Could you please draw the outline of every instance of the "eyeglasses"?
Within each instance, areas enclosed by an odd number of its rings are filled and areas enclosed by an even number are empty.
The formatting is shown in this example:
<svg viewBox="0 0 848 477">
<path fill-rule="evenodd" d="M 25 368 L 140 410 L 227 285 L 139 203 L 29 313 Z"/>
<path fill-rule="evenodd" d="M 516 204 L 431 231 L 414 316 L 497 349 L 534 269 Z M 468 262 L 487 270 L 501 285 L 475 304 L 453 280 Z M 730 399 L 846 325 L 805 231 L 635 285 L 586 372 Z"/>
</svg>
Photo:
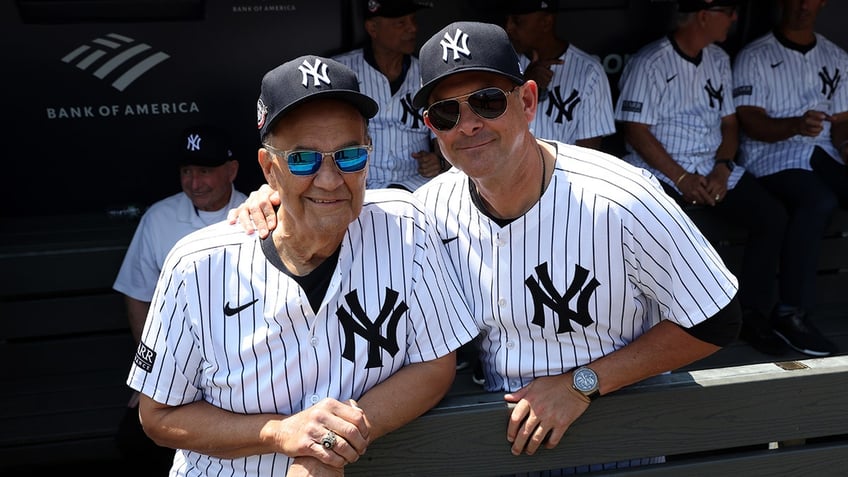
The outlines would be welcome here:
<svg viewBox="0 0 848 477">
<path fill-rule="evenodd" d="M 310 150 L 299 150 L 281 151 L 266 144 L 262 144 L 266 149 L 279 156 L 286 158 L 289 170 L 293 175 L 302 176 L 308 176 L 316 174 L 320 168 L 324 157 L 328 155 L 332 156 L 337 167 L 342 173 L 352 173 L 362 171 L 366 166 L 369 154 L 372 150 L 372 145 L 360 145 L 350 146 L 331 152 L 325 152 Z"/>
<path fill-rule="evenodd" d="M 504 114 L 508 106 L 507 97 L 515 88 L 507 92 L 495 87 L 489 87 L 465 95 L 439 101 L 432 104 L 425 112 L 432 126 L 439 131 L 447 131 L 452 129 L 458 124 L 460 117 L 460 105 L 466 102 L 474 113 L 482 118 L 490 120 L 496 119 Z"/>
</svg>

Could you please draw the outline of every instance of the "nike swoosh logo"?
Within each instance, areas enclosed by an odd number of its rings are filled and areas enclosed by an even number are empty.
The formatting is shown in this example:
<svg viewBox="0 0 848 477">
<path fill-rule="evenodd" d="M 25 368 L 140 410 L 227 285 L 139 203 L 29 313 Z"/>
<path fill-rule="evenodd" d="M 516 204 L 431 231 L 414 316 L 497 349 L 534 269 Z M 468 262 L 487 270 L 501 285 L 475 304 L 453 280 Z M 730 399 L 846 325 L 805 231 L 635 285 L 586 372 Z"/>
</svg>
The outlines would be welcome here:
<svg viewBox="0 0 848 477">
<path fill-rule="evenodd" d="M 250 307 L 258 301 L 256 298 L 255 300 L 235 308 L 231 308 L 229 302 L 226 303 L 224 307 L 224 312 L 225 316 L 233 316 Z"/>
<path fill-rule="evenodd" d="M 779 62 L 771 64 L 771 68 L 775 68 L 779 66 L 783 63 L 783 61 L 779 61 Z"/>
<path fill-rule="evenodd" d="M 444 239 L 442 239 L 442 243 L 445 245 L 446 245 L 454 241 L 459 237 L 457 236 L 455 236 L 450 238 Z"/>
<path fill-rule="evenodd" d="M 666 79 L 667 84 L 668 83 L 670 82 L 678 76 L 677 74 L 674 75 Z"/>
</svg>

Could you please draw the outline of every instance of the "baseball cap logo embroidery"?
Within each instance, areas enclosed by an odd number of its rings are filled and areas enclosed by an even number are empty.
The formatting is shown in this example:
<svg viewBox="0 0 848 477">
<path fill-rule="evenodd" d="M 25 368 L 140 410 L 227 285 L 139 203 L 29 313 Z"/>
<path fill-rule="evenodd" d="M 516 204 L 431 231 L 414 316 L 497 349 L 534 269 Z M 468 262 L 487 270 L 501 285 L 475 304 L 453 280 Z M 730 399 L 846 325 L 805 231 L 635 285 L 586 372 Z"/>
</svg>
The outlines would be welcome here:
<svg viewBox="0 0 848 477">
<path fill-rule="evenodd" d="M 309 64 L 308 60 L 304 60 L 302 64 L 298 69 L 302 74 L 302 84 L 304 87 L 308 87 L 309 77 L 313 77 L 313 86 L 318 87 L 322 82 L 328 85 L 332 84 L 327 73 L 328 64 L 323 63 L 320 59 L 316 59 L 314 65 Z"/>
<path fill-rule="evenodd" d="M 199 151 L 200 149 L 201 137 L 197 134 L 192 134 L 188 136 L 186 149 L 190 151 Z"/>
<path fill-rule="evenodd" d="M 443 48 L 443 56 L 442 58 L 444 62 L 448 62 L 448 50 L 452 50 L 453 52 L 452 56 L 454 60 L 460 60 L 460 53 L 470 58 L 471 53 L 467 46 L 468 35 L 458 28 L 452 38 L 447 31 L 444 35 L 444 39 L 440 41 L 440 44 Z"/>
<path fill-rule="evenodd" d="M 260 129 L 264 126 L 267 115 L 268 108 L 264 103 L 260 97 L 257 102 L 257 121 L 258 129 Z"/>
</svg>

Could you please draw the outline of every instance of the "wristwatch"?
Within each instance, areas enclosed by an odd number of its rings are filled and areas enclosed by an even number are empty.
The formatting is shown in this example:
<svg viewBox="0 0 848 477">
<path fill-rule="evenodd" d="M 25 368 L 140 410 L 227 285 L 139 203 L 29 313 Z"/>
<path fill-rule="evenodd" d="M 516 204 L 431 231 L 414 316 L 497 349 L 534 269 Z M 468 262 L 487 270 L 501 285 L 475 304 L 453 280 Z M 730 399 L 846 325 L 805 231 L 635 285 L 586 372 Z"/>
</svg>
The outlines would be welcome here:
<svg viewBox="0 0 848 477">
<path fill-rule="evenodd" d="M 590 401 L 600 396 L 599 385 L 599 380 L 597 374 L 589 367 L 582 366 L 574 370 L 572 377 L 573 378 L 572 387 L 577 391 L 587 397 Z"/>
<path fill-rule="evenodd" d="M 718 160 L 715 160 L 716 164 L 723 164 L 731 171 L 733 171 L 735 167 L 735 163 L 732 160 L 728 159 L 722 159 Z"/>
</svg>

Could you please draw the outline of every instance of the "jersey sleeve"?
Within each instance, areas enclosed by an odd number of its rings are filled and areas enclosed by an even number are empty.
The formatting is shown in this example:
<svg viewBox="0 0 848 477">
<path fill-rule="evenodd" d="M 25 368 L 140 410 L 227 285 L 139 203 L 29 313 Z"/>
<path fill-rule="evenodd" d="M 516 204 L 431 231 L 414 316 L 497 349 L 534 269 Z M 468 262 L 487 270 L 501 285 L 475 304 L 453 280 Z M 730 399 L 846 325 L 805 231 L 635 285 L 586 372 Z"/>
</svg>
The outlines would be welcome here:
<svg viewBox="0 0 848 477">
<path fill-rule="evenodd" d="M 156 240 L 149 215 L 144 215 L 140 221 L 128 248 L 113 286 L 115 290 L 137 300 L 145 302 L 151 302 L 160 271 L 159 260 L 156 256 Z"/>
<path fill-rule="evenodd" d="M 762 75 L 762 59 L 758 57 L 749 50 L 742 49 L 737 56 L 733 64 L 732 78 L 733 82 L 733 100 L 736 106 L 755 106 L 765 108 L 768 95 L 768 86 Z"/>
<path fill-rule="evenodd" d="M 650 69 L 644 57 L 637 55 L 626 65 L 619 82 L 620 91 L 615 110 L 615 120 L 620 121 L 634 122 L 651 125 L 655 124 L 657 120 L 655 105 L 659 104 L 659 93 L 657 89 L 655 78 Z"/>
<path fill-rule="evenodd" d="M 132 363 L 127 383 L 131 388 L 148 396 L 160 403 L 175 406 L 197 401 L 202 398 L 202 393 L 196 380 L 200 378 L 193 372 L 187 374 L 187 370 L 199 370 L 201 365 L 200 349 L 194 339 L 195 334 L 186 311 L 185 284 L 181 272 L 177 269 L 169 256 L 149 309 L 142 335 Z"/>
<path fill-rule="evenodd" d="M 575 133 L 575 139 L 585 139 L 610 135 L 616 133 L 611 92 L 608 79 L 602 65 L 593 65 L 587 83 L 585 100 L 586 102 L 581 109 L 586 114 L 578 123 L 578 129 Z"/>
</svg>

